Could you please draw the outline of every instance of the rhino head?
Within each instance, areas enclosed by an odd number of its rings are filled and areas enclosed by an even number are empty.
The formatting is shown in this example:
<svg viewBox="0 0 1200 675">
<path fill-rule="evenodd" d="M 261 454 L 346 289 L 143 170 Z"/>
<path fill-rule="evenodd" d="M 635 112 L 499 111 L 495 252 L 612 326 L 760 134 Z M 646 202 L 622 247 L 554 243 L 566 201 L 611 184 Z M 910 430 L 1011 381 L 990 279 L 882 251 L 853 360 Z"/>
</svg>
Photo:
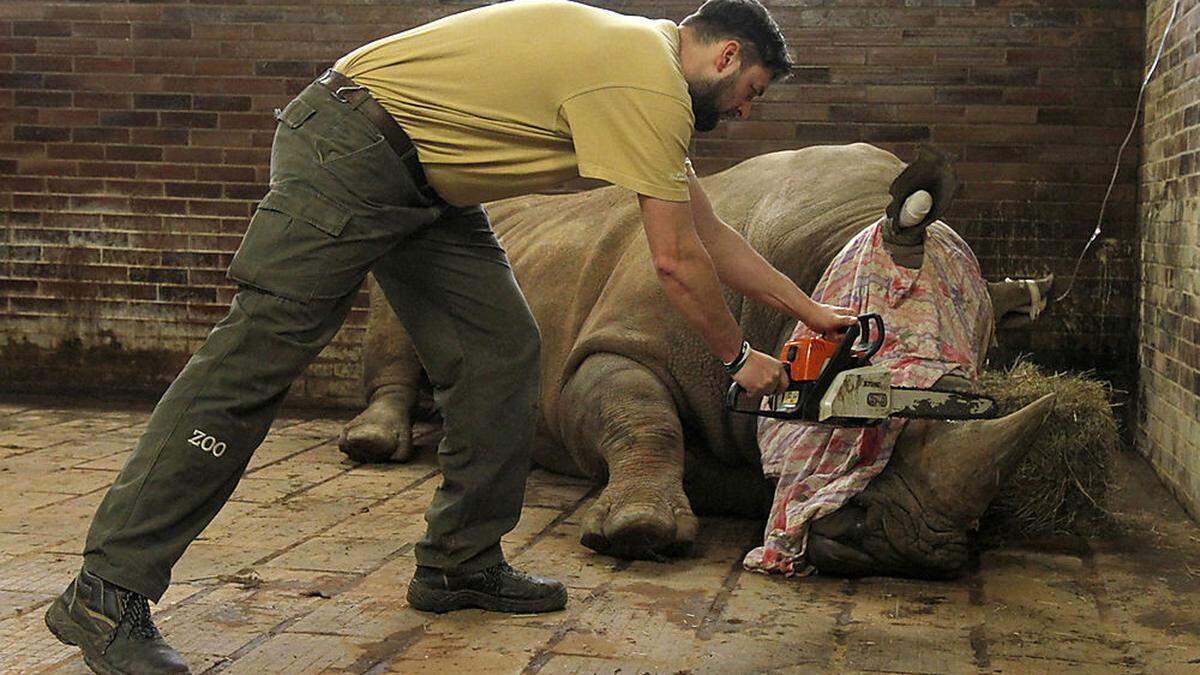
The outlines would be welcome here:
<svg viewBox="0 0 1200 675">
<path fill-rule="evenodd" d="M 866 489 L 833 514 L 812 523 L 807 552 L 808 561 L 822 572 L 843 576 L 891 575 L 924 578 L 943 578 L 955 575 L 967 561 L 969 552 L 967 531 L 972 529 L 1030 447 L 1030 442 L 1053 408 L 1055 395 L 1050 394 L 1001 419 L 955 423 L 923 420 L 910 421 L 901 434 L 887 468 Z"/>
</svg>

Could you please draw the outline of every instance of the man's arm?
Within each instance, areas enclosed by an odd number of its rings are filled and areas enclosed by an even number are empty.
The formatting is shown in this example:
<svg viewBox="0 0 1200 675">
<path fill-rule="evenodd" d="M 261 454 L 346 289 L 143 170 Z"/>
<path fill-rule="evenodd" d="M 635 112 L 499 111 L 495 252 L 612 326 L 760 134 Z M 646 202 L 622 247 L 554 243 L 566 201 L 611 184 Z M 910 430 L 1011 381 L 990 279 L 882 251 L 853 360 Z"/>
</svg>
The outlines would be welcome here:
<svg viewBox="0 0 1200 675">
<path fill-rule="evenodd" d="M 769 263 L 739 234 L 717 216 L 689 163 L 688 167 L 690 202 L 695 230 L 709 254 L 720 281 L 748 297 L 755 299 L 799 320 L 818 332 L 832 332 L 852 323 L 852 315 L 844 309 L 831 307 L 814 301 L 788 278 Z"/>
<path fill-rule="evenodd" d="M 669 300 L 690 326 L 697 332 L 713 354 L 726 363 L 733 361 L 740 352 L 743 341 L 742 331 L 729 311 L 721 294 L 719 280 L 712 261 L 693 224 L 691 208 L 687 202 L 674 202 L 638 195 L 644 226 L 656 272 Z M 787 385 L 787 379 L 780 362 L 752 349 L 744 364 L 732 377 L 752 395 L 782 391 Z"/>
</svg>

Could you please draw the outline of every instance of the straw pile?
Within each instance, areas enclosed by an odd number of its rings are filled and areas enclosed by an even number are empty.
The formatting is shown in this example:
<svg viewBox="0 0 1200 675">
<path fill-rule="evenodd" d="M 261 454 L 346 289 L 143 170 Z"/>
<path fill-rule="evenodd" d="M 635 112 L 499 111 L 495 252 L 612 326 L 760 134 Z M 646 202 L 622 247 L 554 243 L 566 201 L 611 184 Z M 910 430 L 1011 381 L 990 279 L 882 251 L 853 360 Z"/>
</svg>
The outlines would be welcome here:
<svg viewBox="0 0 1200 675">
<path fill-rule="evenodd" d="M 980 378 L 981 390 L 997 400 L 1005 415 L 1048 393 L 1057 394 L 1055 407 L 1033 442 L 1033 446 L 981 520 L 980 541 L 986 547 L 1017 539 L 1056 534 L 1091 536 L 1109 534 L 1115 529 L 1115 521 L 1105 507 L 1105 499 L 1111 482 L 1110 469 L 1113 455 L 1121 449 L 1117 425 L 1109 403 L 1110 388 L 1104 383 L 1079 374 L 1045 374 L 1032 363 L 1021 361 L 1007 371 L 987 371 Z"/>
</svg>

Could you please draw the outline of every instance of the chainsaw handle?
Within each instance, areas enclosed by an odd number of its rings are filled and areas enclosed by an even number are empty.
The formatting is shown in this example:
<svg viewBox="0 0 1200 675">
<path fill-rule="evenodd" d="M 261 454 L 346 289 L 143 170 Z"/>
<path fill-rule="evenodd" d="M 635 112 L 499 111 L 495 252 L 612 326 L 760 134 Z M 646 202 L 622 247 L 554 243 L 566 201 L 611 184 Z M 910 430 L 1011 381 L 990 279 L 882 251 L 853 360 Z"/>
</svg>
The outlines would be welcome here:
<svg viewBox="0 0 1200 675">
<path fill-rule="evenodd" d="M 770 418 L 787 420 L 796 418 L 796 416 L 791 414 L 775 412 L 771 410 L 751 409 L 741 409 L 737 407 L 737 403 L 740 396 L 747 391 L 735 381 L 731 383 L 725 397 L 725 406 L 728 411 Z"/>
<path fill-rule="evenodd" d="M 725 406 L 727 410 L 738 412 L 736 405 L 739 397 L 745 390 L 735 381 L 731 383 L 725 397 Z"/>
<path fill-rule="evenodd" d="M 866 352 L 856 357 L 856 367 L 868 365 L 870 358 L 878 352 L 883 344 L 885 331 L 882 316 L 877 313 L 869 313 L 858 316 L 858 320 L 861 327 L 859 334 L 860 342 L 867 342 Z M 873 323 L 875 331 L 870 330 Z"/>
</svg>

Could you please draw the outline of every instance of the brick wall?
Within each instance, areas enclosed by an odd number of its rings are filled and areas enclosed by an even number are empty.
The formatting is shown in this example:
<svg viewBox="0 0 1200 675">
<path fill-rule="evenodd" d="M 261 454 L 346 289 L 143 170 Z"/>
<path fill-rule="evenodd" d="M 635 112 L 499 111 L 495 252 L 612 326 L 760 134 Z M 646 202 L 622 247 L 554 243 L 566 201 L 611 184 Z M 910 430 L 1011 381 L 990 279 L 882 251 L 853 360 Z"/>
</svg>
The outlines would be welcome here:
<svg viewBox="0 0 1200 675">
<path fill-rule="evenodd" d="M 0 5 L 0 207 L 5 223 L 0 246 L 1 388 L 22 391 L 78 388 L 159 392 L 221 315 L 233 292 L 222 276 L 255 201 L 264 193 L 273 121 L 270 114 L 339 55 L 373 38 L 481 3 L 386 0 L 371 3 L 307 2 L 59 2 L 10 0 Z M 964 185 L 950 218 L 975 247 L 989 276 L 1067 272 L 1093 224 L 1118 145 L 1131 116 L 1140 70 L 1143 12 L 1141 3 L 1064 0 L 1035 3 L 1013 0 L 867 0 L 802 3 L 768 0 L 800 63 L 791 82 L 774 87 L 749 121 L 730 123 L 694 141 L 694 157 L 704 174 L 758 153 L 821 143 L 874 142 L 908 159 L 918 142 L 933 141 L 954 154 Z M 1050 359 L 1088 366 L 1133 364 L 1135 299 L 1135 147 L 1126 153 L 1100 245 L 1084 263 L 1075 291 L 1038 331 L 1019 336 L 1016 343 Z M 366 305 L 359 304 L 346 327 L 297 385 L 293 395 L 310 403 L 357 404 L 358 353 Z M 680 19 L 698 3 L 670 2 L 597 2 L 628 13 Z"/>
<path fill-rule="evenodd" d="M 1137 447 L 1150 458 L 1164 480 L 1182 500 L 1196 518 L 1200 518 L 1200 57 L 1197 53 L 1197 37 L 1200 33 L 1200 8 L 1196 0 L 1180 0 L 1177 19 L 1166 40 L 1158 69 L 1146 92 L 1140 191 L 1140 264 L 1142 283 L 1138 293 L 1140 326 Z M 1173 7 L 1169 0 L 1152 0 L 1147 7 L 1146 64 L 1151 63 Z"/>
</svg>

